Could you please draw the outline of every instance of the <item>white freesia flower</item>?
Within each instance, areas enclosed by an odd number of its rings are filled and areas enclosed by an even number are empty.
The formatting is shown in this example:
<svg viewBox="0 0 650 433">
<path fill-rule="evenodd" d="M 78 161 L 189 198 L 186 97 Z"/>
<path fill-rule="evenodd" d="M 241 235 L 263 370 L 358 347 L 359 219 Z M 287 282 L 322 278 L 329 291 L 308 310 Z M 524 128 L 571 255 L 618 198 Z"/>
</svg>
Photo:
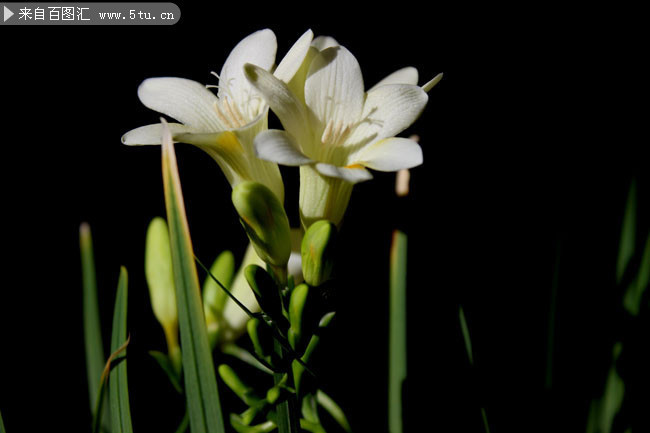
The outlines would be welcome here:
<svg viewBox="0 0 650 433">
<path fill-rule="evenodd" d="M 143 104 L 151 109 L 167 115 L 181 122 L 168 124 L 175 141 L 193 144 L 204 150 L 216 160 L 232 187 L 244 180 L 254 180 L 267 186 L 283 201 L 284 189 L 277 164 L 257 159 L 253 147 L 254 137 L 260 132 L 267 129 L 268 106 L 244 76 L 243 65 L 247 63 L 254 64 L 262 70 L 271 71 L 274 65 L 277 47 L 276 37 L 271 30 L 266 29 L 251 34 L 240 42 L 229 55 L 220 72 L 218 86 L 206 86 L 188 79 L 168 77 L 146 79 L 139 87 L 138 95 Z M 309 29 L 293 46 L 274 71 L 273 76 L 282 82 L 289 82 L 300 67 L 312 41 L 313 33 Z M 162 134 L 161 123 L 136 128 L 122 136 L 122 143 L 129 145 L 141 145 L 160 144 Z M 217 95 L 211 92 L 207 87 L 218 87 Z"/>
<path fill-rule="evenodd" d="M 414 140 L 394 137 L 415 122 L 427 103 L 427 91 L 437 83 L 439 76 L 423 87 L 417 86 L 418 75 L 416 68 L 405 68 L 390 75 L 365 93 L 361 69 L 356 59 L 345 47 L 338 45 L 332 38 L 317 38 L 313 43 L 303 65 L 292 82 L 288 85 L 261 68 L 251 64 L 245 65 L 246 74 L 255 88 L 259 90 L 283 124 L 285 131 L 267 130 L 255 138 L 255 150 L 261 159 L 291 166 L 300 166 L 300 208 L 303 225 L 307 227 L 316 220 L 327 219 L 339 225 L 347 206 L 353 184 L 373 178 L 367 168 L 382 171 L 395 171 L 414 167 L 422 163 L 421 147 Z"/>
</svg>

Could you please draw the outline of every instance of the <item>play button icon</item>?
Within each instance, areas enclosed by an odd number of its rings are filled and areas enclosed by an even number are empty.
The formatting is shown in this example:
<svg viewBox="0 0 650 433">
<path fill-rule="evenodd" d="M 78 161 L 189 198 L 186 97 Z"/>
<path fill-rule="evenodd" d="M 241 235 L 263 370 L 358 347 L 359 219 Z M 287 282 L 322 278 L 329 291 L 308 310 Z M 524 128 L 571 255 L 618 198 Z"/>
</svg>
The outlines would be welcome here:
<svg viewBox="0 0 650 433">
<path fill-rule="evenodd" d="M 3 11 L 4 15 L 4 21 L 2 22 L 6 22 L 8 19 L 14 15 L 14 13 L 5 6 Z"/>
</svg>

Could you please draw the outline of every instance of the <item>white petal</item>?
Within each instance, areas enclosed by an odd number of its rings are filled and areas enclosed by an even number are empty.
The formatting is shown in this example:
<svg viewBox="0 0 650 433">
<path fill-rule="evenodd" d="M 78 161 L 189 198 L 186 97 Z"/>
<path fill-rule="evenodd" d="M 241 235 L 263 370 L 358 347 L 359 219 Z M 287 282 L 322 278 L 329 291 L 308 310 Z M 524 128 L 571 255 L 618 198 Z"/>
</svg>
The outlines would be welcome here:
<svg viewBox="0 0 650 433">
<path fill-rule="evenodd" d="M 439 73 L 432 79 L 424 85 L 422 87 L 425 92 L 429 92 L 430 90 L 438 84 L 443 77 L 443 73 Z"/>
<path fill-rule="evenodd" d="M 284 128 L 288 132 L 299 142 L 307 139 L 309 135 L 309 131 L 306 112 L 304 106 L 289 89 L 287 84 L 276 78 L 270 73 L 259 67 L 247 63 L 244 67 L 246 74 L 252 85 L 261 93 L 268 104 L 281 121 Z"/>
<path fill-rule="evenodd" d="M 158 123 L 158 124 L 147 125 L 132 130 L 124 134 L 121 139 L 123 144 L 128 145 L 160 145 L 162 138 L 162 124 Z M 169 128 L 173 136 L 185 133 L 193 132 L 193 129 L 185 125 L 174 123 L 169 123 Z"/>
<path fill-rule="evenodd" d="M 345 180 L 350 183 L 354 184 L 360 182 L 372 179 L 372 174 L 362 166 L 338 167 L 330 164 L 318 163 L 315 166 L 318 172 L 325 176 L 337 178 Z"/>
<path fill-rule="evenodd" d="M 292 79 L 302 64 L 309 49 L 313 38 L 313 33 L 310 29 L 303 34 L 294 44 L 279 64 L 273 74 L 279 79 L 287 83 Z"/>
<path fill-rule="evenodd" d="M 247 62 L 258 66 L 266 70 L 270 70 L 274 65 L 277 48 L 277 43 L 275 35 L 270 29 L 264 29 L 256 32 L 248 36 L 238 43 L 226 60 L 221 71 L 219 82 L 219 88 L 218 97 L 223 98 L 226 94 L 239 103 L 246 100 L 250 95 L 250 85 L 244 75 L 243 67 Z"/>
<path fill-rule="evenodd" d="M 338 46 L 328 48 L 318 54 L 312 62 L 305 86 L 305 100 L 307 105 L 313 113 L 319 125 L 315 133 L 320 137 L 329 121 L 336 128 L 353 124 L 359 119 L 363 109 L 365 95 L 362 75 L 357 59 L 344 47 Z"/>
<path fill-rule="evenodd" d="M 388 172 L 411 168 L 420 165 L 423 161 L 422 150 L 418 143 L 412 140 L 404 138 L 394 137 L 378 141 L 366 147 L 356 155 L 357 160 L 354 162 L 376 170 Z"/>
<path fill-rule="evenodd" d="M 412 67 L 406 67 L 396 71 L 386 77 L 379 82 L 368 91 L 371 91 L 380 86 L 388 84 L 406 84 L 417 85 L 418 81 L 418 72 L 416 68 Z"/>
<path fill-rule="evenodd" d="M 138 88 L 138 95 L 141 101 L 146 107 L 174 118 L 186 125 L 199 130 L 208 131 L 215 131 L 223 129 L 217 117 L 214 107 L 217 97 L 200 83 L 182 78 L 163 77 L 146 79 Z"/>
<path fill-rule="evenodd" d="M 319 51 L 322 51 L 327 48 L 339 46 L 340 45 L 337 40 L 329 36 L 319 36 L 312 41 L 311 46 L 315 48 Z"/>
<path fill-rule="evenodd" d="M 263 160 L 274 162 L 285 165 L 292 166 L 299 166 L 314 162 L 299 151 L 295 142 L 291 136 L 284 131 L 278 130 L 267 130 L 257 135 L 255 139 L 255 149 L 257 157 Z"/>
<path fill-rule="evenodd" d="M 428 97 L 422 88 L 414 85 L 400 84 L 388 84 L 376 88 L 368 93 L 364 106 L 362 120 L 348 139 L 346 143 L 361 145 L 385 138 L 394 136 L 410 126 L 419 116 L 427 103 Z"/>
</svg>

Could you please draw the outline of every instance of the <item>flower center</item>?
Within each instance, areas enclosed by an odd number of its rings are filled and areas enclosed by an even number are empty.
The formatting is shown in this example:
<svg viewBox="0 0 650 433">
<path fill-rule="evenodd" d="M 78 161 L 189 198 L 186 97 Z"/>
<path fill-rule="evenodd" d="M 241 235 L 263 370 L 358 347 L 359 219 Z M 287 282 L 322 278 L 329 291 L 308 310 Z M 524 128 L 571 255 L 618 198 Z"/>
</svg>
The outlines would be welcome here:
<svg viewBox="0 0 650 433">
<path fill-rule="evenodd" d="M 343 144 L 350 133 L 353 125 L 346 125 L 342 120 L 338 120 L 330 119 L 327 124 L 325 128 L 321 137 L 321 141 L 324 145 L 329 146 L 337 146 Z"/>
<path fill-rule="evenodd" d="M 228 96 L 224 96 L 224 97 L 216 101 L 214 105 L 217 116 L 224 126 L 230 129 L 236 129 L 245 126 L 248 122 L 239 109 L 236 103 Z"/>
</svg>

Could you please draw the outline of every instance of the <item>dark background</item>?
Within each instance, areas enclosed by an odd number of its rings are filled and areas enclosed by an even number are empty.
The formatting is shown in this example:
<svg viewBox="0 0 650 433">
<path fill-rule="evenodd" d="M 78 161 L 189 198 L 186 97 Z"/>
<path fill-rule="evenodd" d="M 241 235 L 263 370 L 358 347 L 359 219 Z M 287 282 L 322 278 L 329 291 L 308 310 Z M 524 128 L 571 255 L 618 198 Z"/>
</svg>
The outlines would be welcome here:
<svg viewBox="0 0 650 433">
<path fill-rule="evenodd" d="M 422 83 L 442 71 L 446 77 L 430 94 L 428 108 L 408 132 L 419 134 L 426 163 L 412 172 L 412 194 L 403 201 L 393 197 L 394 174 L 376 173 L 375 180 L 356 186 L 342 231 L 337 317 L 317 365 L 324 389 L 343 406 L 356 432 L 386 432 L 388 251 L 393 227 L 402 227 L 409 235 L 409 371 L 407 387 L 407 431 L 481 431 L 480 407 L 484 405 L 492 431 L 583 431 L 590 399 L 598 395 L 610 363 L 611 346 L 626 328 L 614 279 L 620 223 L 630 180 L 636 176 L 641 198 L 642 228 L 647 234 L 649 177 L 641 141 L 633 131 L 642 116 L 629 105 L 641 96 L 632 81 L 638 74 L 634 27 L 604 11 L 541 8 L 528 10 L 483 8 L 449 11 L 442 3 L 431 10 L 401 2 L 388 9 L 375 4 L 353 14 L 351 5 L 303 4 L 298 10 L 282 4 L 261 6 L 235 3 L 197 6 L 177 2 L 183 11 L 180 23 L 171 27 L 1 27 L 0 38 L 4 41 L 0 77 L 2 81 L 2 285 L 0 289 L 0 408 L 8 431 L 88 431 L 90 423 L 84 365 L 78 225 L 87 220 L 93 229 L 102 314 L 106 343 L 119 265 L 129 269 L 129 375 L 132 411 L 135 431 L 173 431 L 182 414 L 182 404 L 146 351 L 165 348 L 163 335 L 151 312 L 143 272 L 144 235 L 149 219 L 164 212 L 158 147 L 128 148 L 120 144 L 121 135 L 132 128 L 157 121 L 158 115 L 140 104 L 135 90 L 143 78 L 174 75 L 210 84 L 234 44 L 253 31 L 269 26 L 278 37 L 278 60 L 307 28 L 334 37 L 357 56 L 368 87 L 399 67 L 417 66 Z M 209 263 L 222 249 L 232 249 L 240 259 L 246 241 L 229 201 L 230 188 L 212 159 L 188 145 L 176 146 L 189 220 L 197 256 Z M 554 264 L 560 260 L 552 383 L 546 386 L 549 315 Z M 648 402 L 643 380 L 634 376 L 624 420 L 644 430 L 649 424 L 640 414 Z M 463 304 L 472 336 L 476 369 L 470 369 L 458 323 L 458 305 Z M 297 224 L 297 170 L 283 169 L 290 217 Z M 639 350 L 625 366 L 636 375 L 647 360 Z M 232 410 L 243 410 L 222 385 L 220 393 Z"/>
</svg>

